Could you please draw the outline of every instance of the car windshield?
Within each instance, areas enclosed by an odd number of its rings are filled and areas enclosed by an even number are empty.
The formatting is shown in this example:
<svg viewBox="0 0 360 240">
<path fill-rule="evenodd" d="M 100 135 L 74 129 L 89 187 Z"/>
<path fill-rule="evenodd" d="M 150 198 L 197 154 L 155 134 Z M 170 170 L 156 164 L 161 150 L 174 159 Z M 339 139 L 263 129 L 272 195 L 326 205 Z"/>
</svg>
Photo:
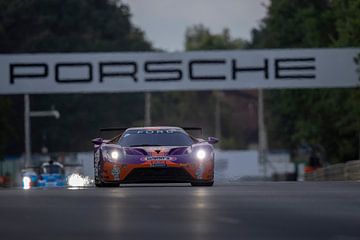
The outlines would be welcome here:
<svg viewBox="0 0 360 240">
<path fill-rule="evenodd" d="M 62 168 L 60 166 L 51 164 L 43 167 L 43 172 L 49 174 L 61 174 L 62 172 Z"/>
<path fill-rule="evenodd" d="M 193 140 L 189 136 L 183 132 L 170 129 L 165 129 L 163 130 L 130 130 L 126 131 L 120 139 L 118 144 L 124 147 L 151 146 L 189 146 L 193 144 Z"/>
</svg>

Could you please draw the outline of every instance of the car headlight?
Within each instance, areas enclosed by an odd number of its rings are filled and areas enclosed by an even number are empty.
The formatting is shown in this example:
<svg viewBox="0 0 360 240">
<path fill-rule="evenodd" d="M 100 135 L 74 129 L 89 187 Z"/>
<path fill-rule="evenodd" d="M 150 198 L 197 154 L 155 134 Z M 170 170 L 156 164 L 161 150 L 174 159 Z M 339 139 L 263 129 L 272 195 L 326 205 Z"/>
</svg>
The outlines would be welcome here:
<svg viewBox="0 0 360 240">
<path fill-rule="evenodd" d="M 204 160 L 206 158 L 206 154 L 207 155 L 205 150 L 201 149 L 197 151 L 196 154 L 196 158 L 199 160 Z"/>
<path fill-rule="evenodd" d="M 117 151 L 112 151 L 111 154 L 110 153 L 112 159 L 114 160 L 118 160 L 119 158 L 119 152 Z"/>
<path fill-rule="evenodd" d="M 105 149 L 104 154 L 105 152 L 106 160 L 110 161 L 114 161 L 115 162 L 121 160 L 121 159 L 123 155 L 124 154 L 120 151 L 122 150 L 114 149 Z"/>
</svg>

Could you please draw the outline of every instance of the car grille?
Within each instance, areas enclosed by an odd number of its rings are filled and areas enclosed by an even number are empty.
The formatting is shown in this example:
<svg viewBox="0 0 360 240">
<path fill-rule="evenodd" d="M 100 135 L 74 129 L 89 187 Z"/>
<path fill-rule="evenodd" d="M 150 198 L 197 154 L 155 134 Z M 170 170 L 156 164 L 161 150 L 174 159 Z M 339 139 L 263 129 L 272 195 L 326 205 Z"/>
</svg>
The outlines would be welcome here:
<svg viewBox="0 0 360 240">
<path fill-rule="evenodd" d="M 137 168 L 130 172 L 128 176 L 124 180 L 125 182 L 134 183 L 175 183 L 190 182 L 192 179 L 191 175 L 185 170 L 181 168 Z"/>
</svg>

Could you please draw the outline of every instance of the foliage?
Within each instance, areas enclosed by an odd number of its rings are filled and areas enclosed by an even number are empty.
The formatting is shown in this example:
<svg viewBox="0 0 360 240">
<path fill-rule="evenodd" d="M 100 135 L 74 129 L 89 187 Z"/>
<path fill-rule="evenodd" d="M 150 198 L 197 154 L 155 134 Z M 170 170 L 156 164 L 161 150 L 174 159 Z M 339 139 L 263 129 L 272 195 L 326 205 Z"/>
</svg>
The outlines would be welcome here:
<svg viewBox="0 0 360 240">
<path fill-rule="evenodd" d="M 163 125 L 196 126 L 202 126 L 205 130 L 205 134 L 213 134 L 213 120 L 214 118 L 212 106 L 214 105 L 214 100 L 210 92 L 171 92 L 169 93 L 159 93 L 153 94 L 154 98 L 153 105 L 153 120 L 156 124 Z"/>
<path fill-rule="evenodd" d="M 252 34 L 252 42 L 250 45 L 251 48 L 290 48 L 313 47 L 326 47 L 332 40 L 334 34 L 334 26 L 333 15 L 328 14 L 329 2 L 328 0 L 319 0 L 315 1 L 305 0 L 294 0 L 290 1 L 286 0 L 272 0 L 268 9 L 268 13 L 260 25 L 259 29 L 253 29 Z"/>
<path fill-rule="evenodd" d="M 196 50 L 218 50 L 235 49 L 239 49 L 244 47 L 245 41 L 239 38 L 237 39 L 232 39 L 230 35 L 229 29 L 225 28 L 220 34 L 212 34 L 208 28 L 201 24 L 197 25 L 187 28 L 185 35 L 185 47 L 187 51 Z"/>
<path fill-rule="evenodd" d="M 359 89 L 312 89 L 310 90 L 285 90 L 267 91 L 267 98 L 268 116 L 267 121 L 270 126 L 270 142 L 273 147 L 285 146 L 293 151 L 300 143 L 319 144 L 325 148 L 329 162 L 339 162 L 358 158 L 360 126 L 359 121 Z M 268 13 L 262 22 L 259 28 L 252 31 L 253 37 L 249 47 L 258 48 L 340 47 L 360 46 L 360 0 L 319 0 L 315 1 L 301 0 L 288 1 L 284 0 L 272 0 L 268 8 Z"/>
<path fill-rule="evenodd" d="M 171 92 L 169 93 L 161 93 L 153 94 L 153 122 L 160 124 L 167 124 L 185 126 L 201 126 L 204 130 L 204 135 L 215 135 L 215 107 L 216 97 L 214 92 Z M 237 92 L 235 93 L 223 93 L 221 101 L 221 126 L 222 136 L 216 136 L 221 137 L 221 148 L 226 149 L 247 148 L 248 144 L 256 141 L 256 127 L 250 129 L 246 123 L 239 124 L 243 118 L 247 118 L 246 114 L 241 115 L 241 113 L 249 109 L 238 104 L 239 100 L 243 102 L 244 94 L 252 101 L 254 101 L 253 95 Z M 231 37 L 229 30 L 225 29 L 220 33 L 213 33 L 206 27 L 202 25 L 195 25 L 187 28 L 185 36 L 185 48 L 190 51 L 201 50 L 216 50 L 239 49 L 244 47 L 245 41 L 241 39 Z"/>
<path fill-rule="evenodd" d="M 151 43 L 147 41 L 143 32 L 131 23 L 131 15 L 129 7 L 119 1 L 106 0 L 0 0 L 0 53 L 65 52 L 79 52 L 90 51 L 94 52 L 115 51 L 141 51 L 152 50 Z M 39 152 L 43 145 L 47 146 L 50 151 L 87 151 L 91 149 L 90 139 L 97 136 L 99 127 L 119 125 L 124 126 L 129 126 L 136 122 L 142 122 L 144 101 L 143 94 L 133 93 L 134 94 L 58 95 L 31 95 L 31 110 L 48 110 L 53 106 L 60 111 L 61 118 L 57 120 L 50 118 L 32 118 L 32 143 L 33 151 Z M 10 97 L 0 97 L 0 144 L 7 154 L 23 153 L 23 96 L 12 96 Z M 13 129 L 11 140 L 3 135 Z"/>
<path fill-rule="evenodd" d="M 360 44 L 360 16 L 359 18 L 360 10 L 360 0 L 332 0 L 332 8 L 331 10 L 334 14 L 336 19 L 335 23 L 338 36 L 333 45 L 339 47 L 358 47 Z"/>
<path fill-rule="evenodd" d="M 149 50 L 151 46 L 148 42 L 144 40 L 144 34 L 137 28 L 132 25 L 130 21 L 130 11 L 127 5 L 119 4 L 115 1 L 97 0 L 86 0 L 82 1 L 72 0 L 0 0 L 0 53 L 8 52 L 12 53 L 27 52 L 68 52 L 91 51 L 130 51 Z"/>
<path fill-rule="evenodd" d="M 3 154 L 7 143 L 11 138 L 12 128 L 11 124 L 11 120 L 5 115 L 1 114 L 0 117 L 0 161 L 3 156 Z M 4 97 L 0 102 L 0 113 L 3 112 L 9 112 L 11 108 L 11 101 L 7 98 Z"/>
</svg>

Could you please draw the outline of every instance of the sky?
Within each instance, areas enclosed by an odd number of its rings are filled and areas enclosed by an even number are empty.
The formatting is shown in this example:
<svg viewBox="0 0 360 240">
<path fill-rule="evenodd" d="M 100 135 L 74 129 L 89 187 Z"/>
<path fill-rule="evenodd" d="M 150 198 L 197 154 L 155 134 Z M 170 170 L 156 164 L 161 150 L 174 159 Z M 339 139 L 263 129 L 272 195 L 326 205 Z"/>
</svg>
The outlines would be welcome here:
<svg viewBox="0 0 360 240">
<path fill-rule="evenodd" d="M 232 37 L 237 38 L 250 39 L 250 32 L 252 28 L 257 27 L 260 21 L 266 15 L 266 9 L 263 4 L 268 5 L 269 0 L 120 0 L 124 3 L 129 4 L 132 15 L 132 22 L 143 30 L 146 34 L 147 39 L 153 43 L 154 47 L 169 51 L 184 51 L 184 39 L 186 28 L 195 24 L 202 24 L 209 28 L 212 33 L 220 33 L 225 28 L 229 28 Z"/>
</svg>

